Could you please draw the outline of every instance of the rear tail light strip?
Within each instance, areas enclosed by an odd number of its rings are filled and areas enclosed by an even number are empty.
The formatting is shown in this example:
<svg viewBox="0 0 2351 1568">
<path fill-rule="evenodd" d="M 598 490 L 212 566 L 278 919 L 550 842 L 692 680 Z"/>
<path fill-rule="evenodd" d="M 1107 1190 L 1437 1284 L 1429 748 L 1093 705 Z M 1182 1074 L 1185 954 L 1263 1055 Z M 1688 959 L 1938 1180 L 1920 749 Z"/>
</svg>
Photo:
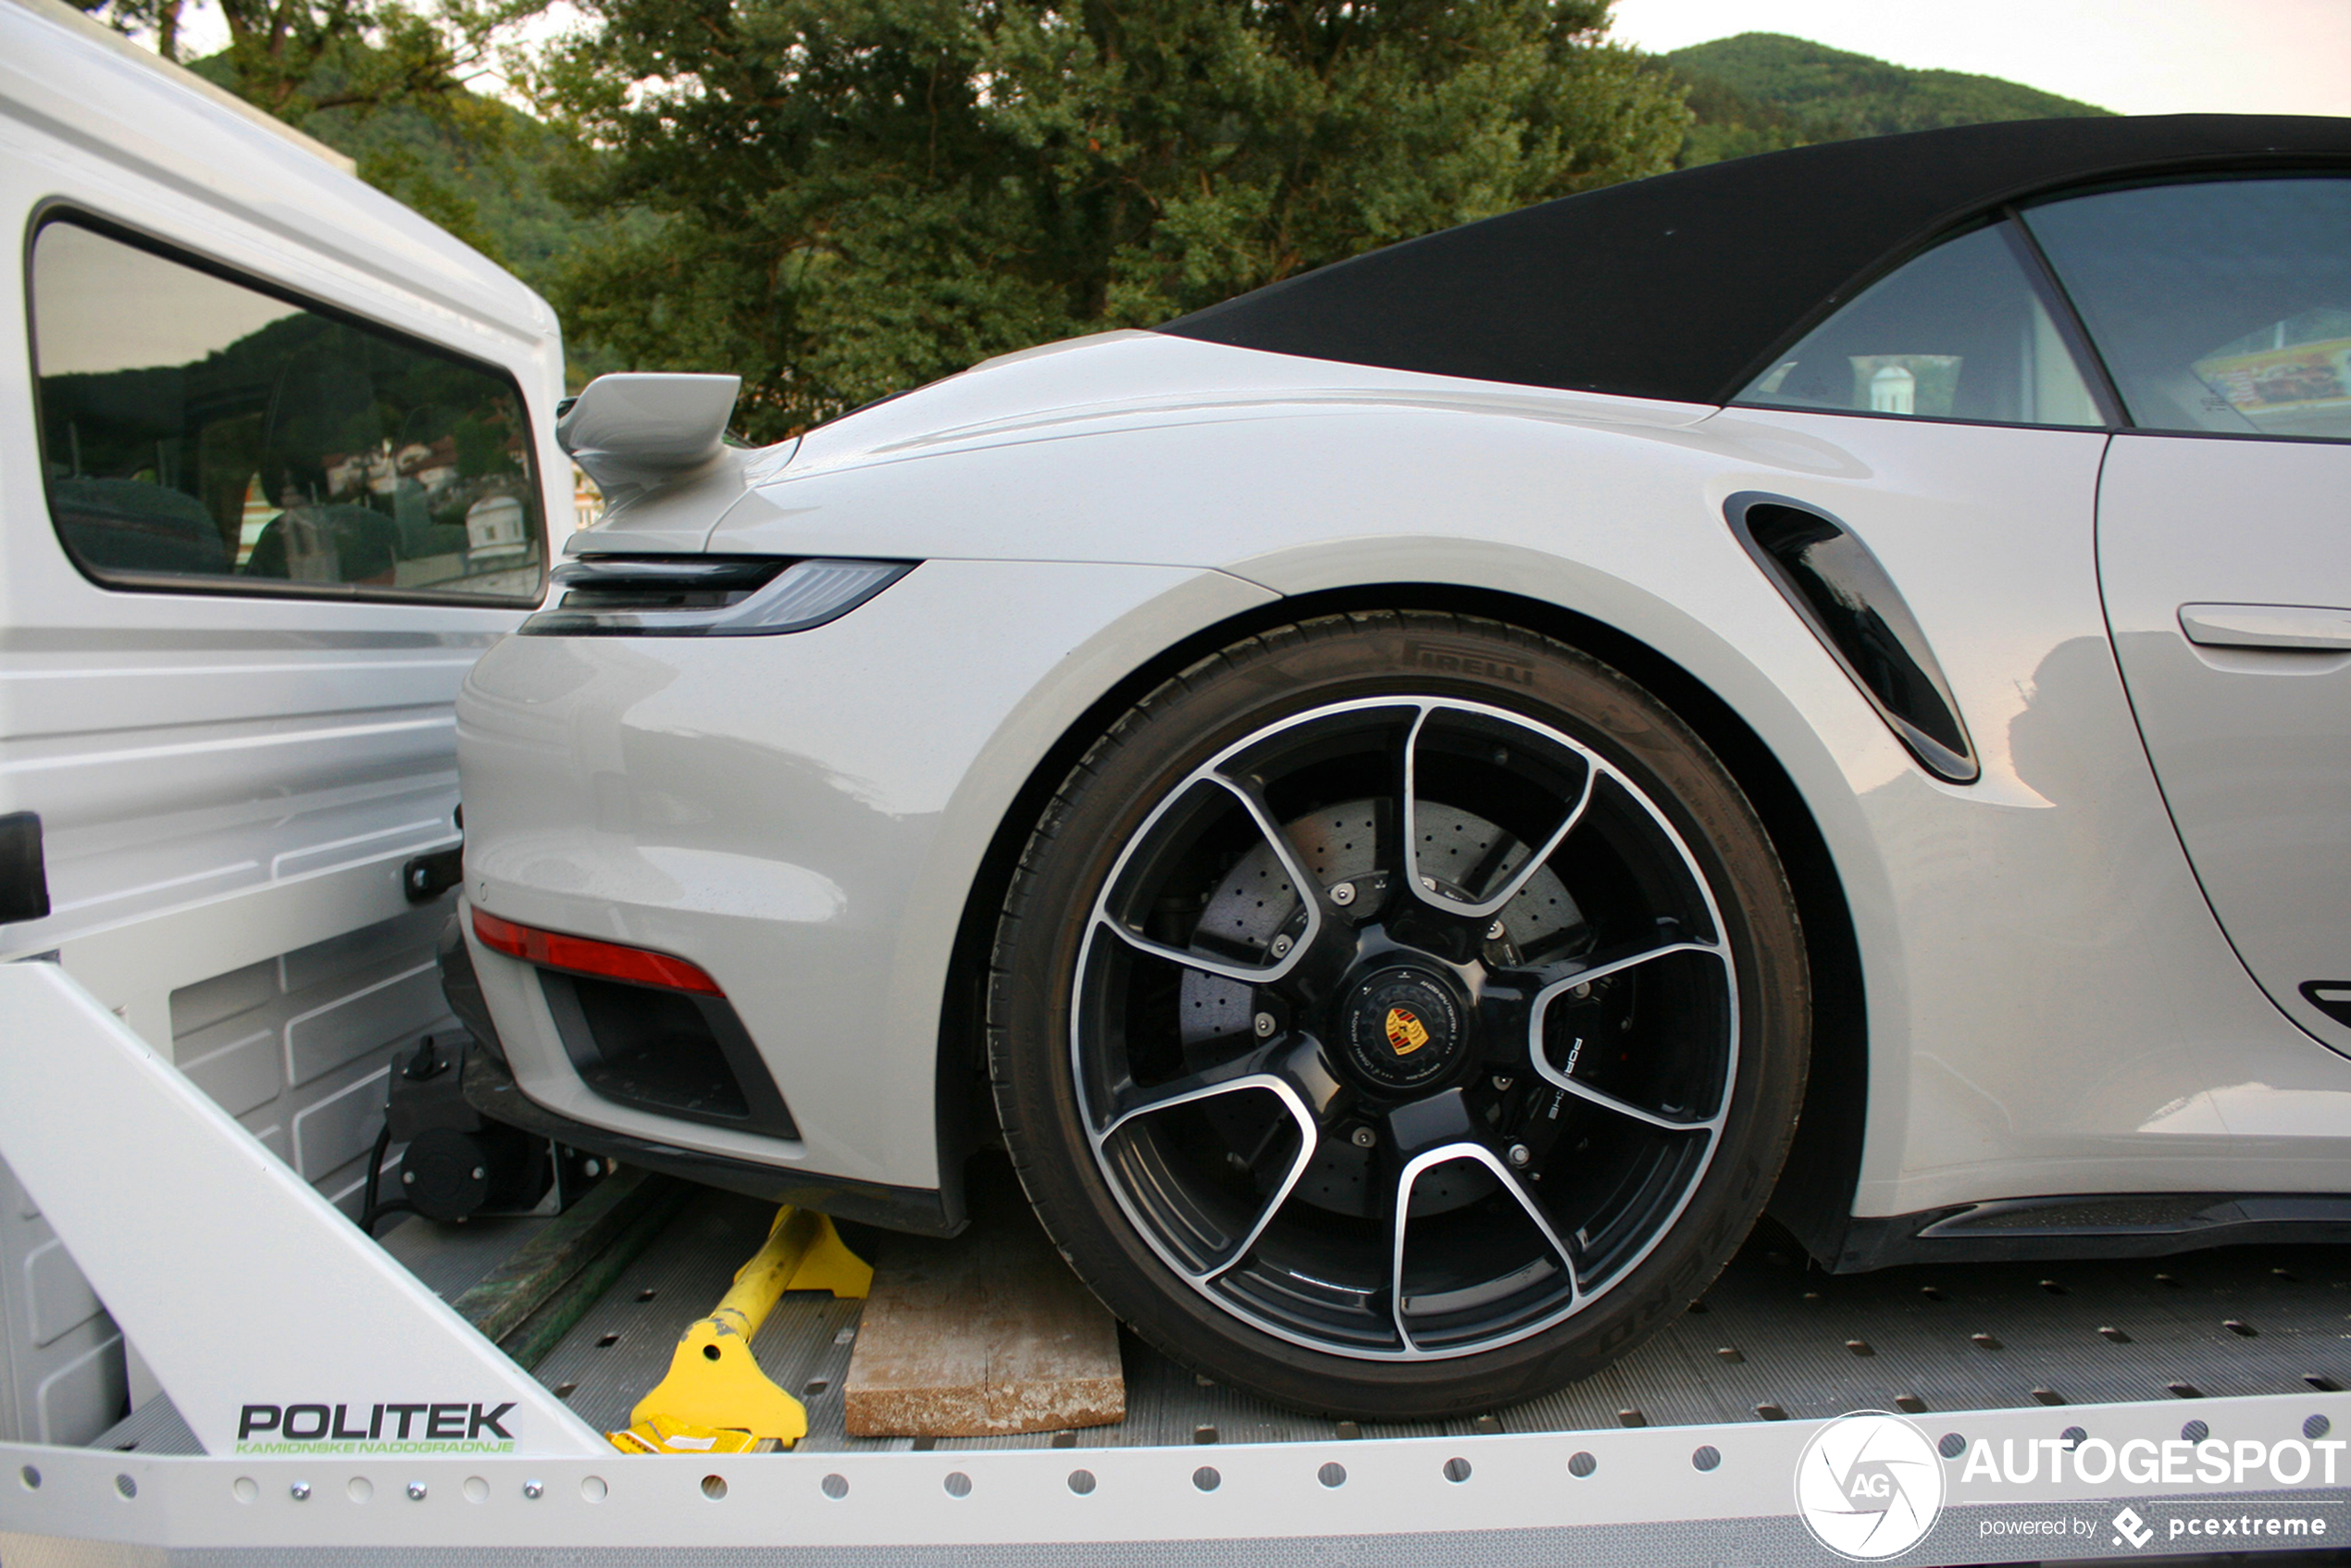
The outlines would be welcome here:
<svg viewBox="0 0 2351 1568">
<path fill-rule="evenodd" d="M 701 968 L 685 960 L 654 952 L 523 926 L 475 908 L 472 912 L 473 930 L 484 945 L 494 951 L 538 965 L 640 984 L 715 996 L 725 995 L 715 981 Z"/>
</svg>

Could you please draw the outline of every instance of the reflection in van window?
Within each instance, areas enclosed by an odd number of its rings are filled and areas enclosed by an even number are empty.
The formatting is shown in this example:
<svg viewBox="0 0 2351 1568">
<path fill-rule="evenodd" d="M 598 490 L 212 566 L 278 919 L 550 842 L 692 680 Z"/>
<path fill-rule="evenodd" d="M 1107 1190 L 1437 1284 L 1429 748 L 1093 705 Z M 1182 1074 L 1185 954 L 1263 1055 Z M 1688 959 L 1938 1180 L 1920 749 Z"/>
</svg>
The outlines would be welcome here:
<svg viewBox="0 0 2351 1568">
<path fill-rule="evenodd" d="M 94 578 L 151 587 L 170 577 L 207 579 L 201 586 L 433 594 L 536 602 L 542 589 L 544 522 L 531 476 L 527 410 L 510 379 L 386 331 L 328 317 L 72 223 L 56 220 L 41 229 L 33 245 L 31 295 L 42 435 L 51 510 L 65 548 Z"/>
<path fill-rule="evenodd" d="M 2089 426 L 2102 423 L 2083 376 L 2005 233 L 1995 228 L 1977 230 L 1924 253 L 1870 287 L 1796 345 L 1733 400 L 1740 404 L 2034 425 Z"/>
</svg>

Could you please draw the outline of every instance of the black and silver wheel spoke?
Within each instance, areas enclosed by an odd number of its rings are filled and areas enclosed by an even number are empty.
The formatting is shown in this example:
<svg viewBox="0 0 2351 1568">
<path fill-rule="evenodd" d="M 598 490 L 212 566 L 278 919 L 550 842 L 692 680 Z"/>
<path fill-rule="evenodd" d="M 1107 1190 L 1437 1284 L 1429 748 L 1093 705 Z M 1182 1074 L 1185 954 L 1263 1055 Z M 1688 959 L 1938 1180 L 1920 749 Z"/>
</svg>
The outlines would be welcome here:
<svg viewBox="0 0 2351 1568">
<path fill-rule="evenodd" d="M 1312 894 L 1315 885 L 1304 870 L 1285 831 L 1274 821 L 1259 790 L 1219 773 L 1203 771 L 1186 787 L 1225 791 L 1239 805 L 1296 888 L 1310 890 L 1304 905 L 1305 931 L 1284 953 L 1270 955 L 1270 963 L 1252 964 L 1217 956 L 1214 952 L 1177 947 L 1153 940 L 1135 925 L 1111 913 L 1113 889 L 1106 889 L 1095 915 L 1095 923 L 1141 952 L 1224 978 L 1256 984 L 1272 984 L 1283 978 L 1302 961 L 1320 933 L 1324 917 L 1320 900 Z M 1185 791 L 1179 790 L 1143 827 L 1138 838 L 1150 834 L 1162 816 L 1181 801 Z"/>
<path fill-rule="evenodd" d="M 1574 1257 L 1537 1198 L 1482 1136 L 1455 1092 L 1404 1107 L 1388 1118 L 1400 1161 L 1392 1199 L 1389 1309 L 1396 1333 L 1408 1352 L 1422 1353 L 1411 1329 L 1405 1265 L 1406 1240 L 1414 1188 L 1424 1174 L 1459 1161 L 1481 1167 L 1522 1211 L 1558 1263 L 1567 1284 L 1571 1305 L 1582 1295 Z"/>
<path fill-rule="evenodd" d="M 1727 975 L 1728 954 L 1716 943 L 1677 940 L 1627 955 L 1611 957 L 1595 963 L 1555 965 L 1533 996 L 1529 1013 L 1526 1047 L 1530 1064 L 1539 1077 L 1582 1101 L 1666 1131 L 1716 1133 L 1720 1130 L 1726 1105 L 1708 1116 L 1679 1115 L 1649 1110 L 1574 1077 L 1566 1068 L 1553 1063 L 1544 1044 L 1544 1027 L 1552 1003 L 1562 997 L 1657 960 L 1682 954 L 1704 954 L 1723 964 Z"/>
<path fill-rule="evenodd" d="M 1132 1089 L 1108 1125 L 1093 1135 L 1098 1149 L 1137 1121 L 1175 1108 L 1228 1095 L 1263 1093 L 1274 1095 L 1294 1125 L 1300 1143 L 1272 1195 L 1266 1199 L 1242 1236 L 1208 1267 L 1185 1269 L 1188 1277 L 1206 1283 L 1241 1261 L 1281 1209 L 1311 1164 L 1319 1139 L 1322 1118 L 1340 1089 L 1315 1040 L 1302 1037 L 1276 1039 L 1236 1060 L 1146 1089 Z"/>
<path fill-rule="evenodd" d="M 1465 889 L 1484 885 L 1494 872 L 1505 872 L 1501 884 L 1488 895 L 1454 897 L 1422 867 L 1419 798 L 1419 753 L 1422 736 L 1433 713 L 1443 711 L 1434 704 L 1421 708 L 1405 740 L 1401 810 L 1405 881 L 1410 892 L 1440 913 L 1470 920 L 1488 919 L 1517 899 L 1580 823 L 1591 801 L 1598 770 L 1586 765 L 1564 814 L 1536 847 L 1511 865 L 1509 852 L 1526 847 L 1506 840 L 1494 846 L 1490 862 L 1479 862 L 1463 880 Z"/>
</svg>

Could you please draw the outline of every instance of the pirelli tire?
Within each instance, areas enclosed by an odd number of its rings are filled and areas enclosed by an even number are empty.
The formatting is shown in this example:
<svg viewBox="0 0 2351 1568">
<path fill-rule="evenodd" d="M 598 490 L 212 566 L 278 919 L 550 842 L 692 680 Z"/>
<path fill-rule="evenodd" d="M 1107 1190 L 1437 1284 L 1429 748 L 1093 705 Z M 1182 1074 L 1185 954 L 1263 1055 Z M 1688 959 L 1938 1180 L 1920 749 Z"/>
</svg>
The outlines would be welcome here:
<svg viewBox="0 0 2351 1568">
<path fill-rule="evenodd" d="M 987 1035 L 996 1103 L 1012 1158 L 1039 1216 L 1079 1276 L 1137 1333 L 1206 1375 L 1294 1407 L 1398 1421 L 1469 1413 L 1535 1397 L 1607 1366 L 1700 1295 L 1754 1224 L 1785 1157 L 1804 1087 L 1810 1021 L 1806 953 L 1796 905 L 1769 837 L 1731 775 L 1686 724 L 1648 691 L 1586 653 L 1520 628 L 1453 616 L 1389 613 L 1314 618 L 1238 641 L 1165 682 L 1109 727 L 1071 771 L 1029 836 L 1000 920 L 990 974 Z"/>
</svg>

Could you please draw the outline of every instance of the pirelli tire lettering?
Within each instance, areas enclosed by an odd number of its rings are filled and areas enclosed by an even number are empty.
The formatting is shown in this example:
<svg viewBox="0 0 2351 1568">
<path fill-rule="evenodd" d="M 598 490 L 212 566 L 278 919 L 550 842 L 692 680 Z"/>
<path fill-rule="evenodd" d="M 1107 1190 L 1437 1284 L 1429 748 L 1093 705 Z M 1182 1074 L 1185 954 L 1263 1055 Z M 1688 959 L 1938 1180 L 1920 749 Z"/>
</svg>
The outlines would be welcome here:
<svg viewBox="0 0 2351 1568">
<path fill-rule="evenodd" d="M 504 1453 L 515 1450 L 514 1435 L 504 1423 L 516 1407 L 511 1400 L 488 1407 L 478 1401 L 418 1401 L 357 1405 L 347 1403 L 246 1403 L 240 1408 L 236 1450 L 238 1453 Z"/>
</svg>

